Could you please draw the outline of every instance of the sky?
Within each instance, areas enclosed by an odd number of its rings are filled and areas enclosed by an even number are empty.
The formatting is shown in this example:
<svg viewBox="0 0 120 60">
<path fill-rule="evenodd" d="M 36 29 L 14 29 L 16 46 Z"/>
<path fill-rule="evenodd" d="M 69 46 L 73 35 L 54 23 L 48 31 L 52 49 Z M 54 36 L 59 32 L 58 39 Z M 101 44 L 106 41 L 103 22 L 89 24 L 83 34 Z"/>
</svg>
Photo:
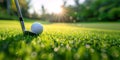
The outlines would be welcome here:
<svg viewBox="0 0 120 60">
<path fill-rule="evenodd" d="M 49 13 L 53 13 L 51 12 L 55 13 L 54 12 L 56 13 L 60 11 L 61 4 L 62 6 L 63 4 L 63 0 L 31 0 L 30 6 L 32 7 L 29 9 L 30 14 L 31 13 L 35 12 L 33 11 L 35 10 L 39 15 L 41 12 L 41 7 L 43 4 L 45 8 L 48 12 Z M 65 0 L 67 1 L 67 5 L 74 5 L 74 0 Z M 83 0 L 78 1 L 81 3 L 82 3 L 85 1 Z"/>
</svg>

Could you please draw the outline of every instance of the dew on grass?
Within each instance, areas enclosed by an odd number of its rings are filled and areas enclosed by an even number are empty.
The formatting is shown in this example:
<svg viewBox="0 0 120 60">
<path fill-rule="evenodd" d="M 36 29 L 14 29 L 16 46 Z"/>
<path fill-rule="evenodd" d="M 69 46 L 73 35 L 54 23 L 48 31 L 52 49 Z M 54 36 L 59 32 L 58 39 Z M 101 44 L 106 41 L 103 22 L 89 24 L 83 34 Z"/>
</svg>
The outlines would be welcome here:
<svg viewBox="0 0 120 60">
<path fill-rule="evenodd" d="M 107 54 L 105 53 L 101 53 L 102 59 L 103 60 L 109 60 Z"/>
<path fill-rule="evenodd" d="M 86 44 L 85 46 L 86 48 L 90 48 L 90 45 Z"/>
<path fill-rule="evenodd" d="M 59 47 L 55 47 L 54 50 L 56 52 L 60 49 L 60 45 Z"/>
<path fill-rule="evenodd" d="M 17 23 L 13 21 L 12 24 L 10 24 L 9 23 L 2 26 L 0 26 L 0 60 L 15 60 L 21 58 L 24 60 L 60 60 L 64 59 L 63 60 L 67 59 L 70 60 L 100 60 L 98 59 L 105 60 L 109 60 L 109 58 L 111 58 L 116 59 L 116 58 L 120 59 L 120 39 L 120 32 L 115 30 L 109 31 L 111 30 L 103 30 L 90 28 L 86 28 L 83 24 L 86 24 L 84 23 L 77 23 L 77 27 L 76 24 L 74 24 L 68 23 L 70 24 L 64 23 L 58 23 L 46 25 L 44 25 L 45 29 L 43 34 L 36 37 L 30 36 L 24 36 L 22 35 L 22 31 L 17 31 L 21 29 L 17 27 L 19 26 L 14 24 L 16 24 Z M 28 23 L 27 21 L 26 25 L 28 27 L 32 23 Z M 94 24 L 99 25 L 98 23 L 94 23 Z M 9 26 L 6 30 L 6 25 L 7 27 L 9 25 Z M 84 27 L 81 28 L 80 26 L 84 26 Z M 26 42 L 28 41 L 29 43 Z"/>
<path fill-rule="evenodd" d="M 67 44 L 66 47 L 68 50 L 71 50 L 71 48 L 69 44 Z"/>
<path fill-rule="evenodd" d="M 93 53 L 96 51 L 92 48 L 90 48 L 90 52 Z"/>
<path fill-rule="evenodd" d="M 43 49 L 44 47 L 46 46 L 42 43 L 40 44 Z"/>
<path fill-rule="evenodd" d="M 80 55 L 76 53 L 75 55 L 74 53 L 74 58 L 75 60 L 79 60 L 80 56 Z"/>
<path fill-rule="evenodd" d="M 54 56 L 53 52 L 52 54 L 51 52 L 48 56 L 48 58 L 49 60 L 53 60 Z"/>
<path fill-rule="evenodd" d="M 31 57 L 36 57 L 37 56 L 37 52 L 32 52 L 31 55 Z"/>
</svg>

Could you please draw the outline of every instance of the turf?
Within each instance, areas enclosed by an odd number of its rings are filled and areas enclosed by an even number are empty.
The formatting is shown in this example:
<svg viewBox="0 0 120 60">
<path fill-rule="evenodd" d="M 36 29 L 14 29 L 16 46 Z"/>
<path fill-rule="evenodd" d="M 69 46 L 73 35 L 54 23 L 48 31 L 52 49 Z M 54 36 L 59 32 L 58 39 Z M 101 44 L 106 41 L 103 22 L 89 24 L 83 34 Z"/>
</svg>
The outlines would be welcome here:
<svg viewBox="0 0 120 60">
<path fill-rule="evenodd" d="M 44 28 L 44 32 L 41 35 L 37 36 L 24 36 L 22 33 L 20 25 L 18 21 L 7 21 L 1 20 L 0 23 L 0 60 L 120 60 L 120 23 L 75 23 L 77 24 L 69 23 L 43 23 Z M 29 30 L 32 23 L 33 22 L 26 22 L 26 28 Z"/>
</svg>

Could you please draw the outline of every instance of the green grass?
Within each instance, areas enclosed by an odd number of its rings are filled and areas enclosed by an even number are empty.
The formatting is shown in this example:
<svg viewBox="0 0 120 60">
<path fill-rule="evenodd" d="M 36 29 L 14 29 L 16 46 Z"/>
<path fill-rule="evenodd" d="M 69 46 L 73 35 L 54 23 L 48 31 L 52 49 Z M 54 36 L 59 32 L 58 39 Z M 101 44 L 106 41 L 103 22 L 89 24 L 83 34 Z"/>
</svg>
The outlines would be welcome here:
<svg viewBox="0 0 120 60">
<path fill-rule="evenodd" d="M 18 21 L 7 21 L 1 20 L 0 23 L 0 60 L 120 60 L 120 23 L 79 23 L 75 24 L 65 23 L 53 23 L 49 24 L 42 22 L 44 27 L 44 32 L 40 35 L 36 37 L 34 36 L 24 36 L 22 33 L 20 25 Z M 33 22 L 33 21 L 31 22 L 27 22 L 25 23 L 28 30 L 29 30 L 31 25 Z"/>
</svg>

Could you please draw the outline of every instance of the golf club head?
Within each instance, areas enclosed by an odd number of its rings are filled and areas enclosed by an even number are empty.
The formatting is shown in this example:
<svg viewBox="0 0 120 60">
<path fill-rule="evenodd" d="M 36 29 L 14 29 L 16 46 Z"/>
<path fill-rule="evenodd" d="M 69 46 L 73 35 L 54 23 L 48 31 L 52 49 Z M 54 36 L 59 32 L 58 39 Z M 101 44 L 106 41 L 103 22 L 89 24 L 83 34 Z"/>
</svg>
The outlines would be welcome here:
<svg viewBox="0 0 120 60">
<path fill-rule="evenodd" d="M 24 31 L 24 35 L 36 36 L 39 35 L 30 31 Z"/>
</svg>

